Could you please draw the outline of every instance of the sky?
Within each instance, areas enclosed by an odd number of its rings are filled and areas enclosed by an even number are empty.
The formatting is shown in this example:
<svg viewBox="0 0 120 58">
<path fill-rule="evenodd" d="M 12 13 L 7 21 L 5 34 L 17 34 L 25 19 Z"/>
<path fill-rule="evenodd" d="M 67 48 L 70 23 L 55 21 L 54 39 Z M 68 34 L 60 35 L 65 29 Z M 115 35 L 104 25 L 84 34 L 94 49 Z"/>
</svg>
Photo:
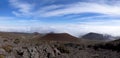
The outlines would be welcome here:
<svg viewBox="0 0 120 58">
<path fill-rule="evenodd" d="M 64 33 L 69 33 L 76 36 L 90 32 L 103 33 L 112 35 L 116 36 L 120 36 L 120 0 L 1 0 L 0 3 L 0 31 L 17 32 L 38 32 L 42 33 L 55 32 L 61 33 L 66 32 Z"/>
</svg>

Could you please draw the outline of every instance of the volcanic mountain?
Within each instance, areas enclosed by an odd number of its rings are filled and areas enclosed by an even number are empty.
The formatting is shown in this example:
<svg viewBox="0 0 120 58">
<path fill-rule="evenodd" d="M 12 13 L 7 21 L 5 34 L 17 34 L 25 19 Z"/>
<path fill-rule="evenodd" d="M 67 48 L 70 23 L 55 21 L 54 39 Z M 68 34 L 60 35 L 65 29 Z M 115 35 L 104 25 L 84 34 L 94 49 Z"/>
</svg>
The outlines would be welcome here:
<svg viewBox="0 0 120 58">
<path fill-rule="evenodd" d="M 47 40 L 60 41 L 78 41 L 78 38 L 66 33 L 49 33 L 44 36 L 39 39 L 43 40 Z"/>
<path fill-rule="evenodd" d="M 108 35 L 107 35 L 96 33 L 91 32 L 81 37 L 84 39 L 95 40 L 110 40 L 111 37 L 112 39 L 112 36 Z"/>
</svg>

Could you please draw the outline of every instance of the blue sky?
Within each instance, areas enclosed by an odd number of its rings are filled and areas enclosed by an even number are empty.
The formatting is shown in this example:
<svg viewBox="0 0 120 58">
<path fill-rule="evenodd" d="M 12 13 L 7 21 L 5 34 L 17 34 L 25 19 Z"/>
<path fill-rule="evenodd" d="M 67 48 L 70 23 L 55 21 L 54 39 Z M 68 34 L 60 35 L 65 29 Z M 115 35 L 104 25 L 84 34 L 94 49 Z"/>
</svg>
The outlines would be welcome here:
<svg viewBox="0 0 120 58">
<path fill-rule="evenodd" d="M 120 35 L 120 1 L 118 0 L 82 0 L 1 0 L 0 3 L 0 31 L 25 32 L 38 32 L 42 33 L 51 32 L 66 32 L 75 35 L 82 34 L 90 32 L 107 33 L 107 34 L 118 35 L 116 36 Z"/>
</svg>

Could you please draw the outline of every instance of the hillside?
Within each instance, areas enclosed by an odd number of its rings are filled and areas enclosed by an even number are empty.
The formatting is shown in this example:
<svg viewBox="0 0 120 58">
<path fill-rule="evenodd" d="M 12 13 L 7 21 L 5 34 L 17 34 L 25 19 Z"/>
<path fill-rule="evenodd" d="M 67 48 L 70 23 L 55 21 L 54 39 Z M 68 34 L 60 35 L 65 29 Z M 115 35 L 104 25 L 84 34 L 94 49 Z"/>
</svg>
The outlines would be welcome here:
<svg viewBox="0 0 120 58">
<path fill-rule="evenodd" d="M 117 50 L 112 50 L 109 45 L 106 44 L 110 42 L 100 43 L 98 45 L 97 41 L 91 45 L 90 43 L 94 42 L 93 41 L 85 40 L 86 39 L 82 40 L 84 39 L 79 39 L 73 36 L 66 33 L 49 33 L 45 35 L 40 36 L 42 35 L 38 33 L 29 33 L 31 34 L 26 33 L 22 34 L 24 33 L 14 33 L 10 32 L 11 33 L 9 33 L 4 32 L 0 33 L 0 58 L 120 58 L 120 53 L 117 48 Z M 109 48 L 110 49 L 105 48 L 105 46 Z M 117 46 L 113 46 L 111 47 L 115 47 Z M 117 41 L 119 42 L 118 39 Z M 10 39 L 11 38 L 13 39 Z"/>
</svg>

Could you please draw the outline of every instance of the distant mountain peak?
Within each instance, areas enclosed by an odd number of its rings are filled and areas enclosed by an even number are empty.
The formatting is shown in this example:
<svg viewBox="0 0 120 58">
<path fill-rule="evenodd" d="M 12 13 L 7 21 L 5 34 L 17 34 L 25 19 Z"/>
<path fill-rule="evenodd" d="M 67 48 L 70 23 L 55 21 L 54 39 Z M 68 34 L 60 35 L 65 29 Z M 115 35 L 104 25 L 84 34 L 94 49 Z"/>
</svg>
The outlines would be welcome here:
<svg viewBox="0 0 120 58">
<path fill-rule="evenodd" d="M 91 32 L 87 34 L 86 34 L 83 36 L 82 37 L 83 39 L 96 40 L 111 40 L 109 39 L 113 36 L 110 35 L 104 34 L 102 34 L 97 33 Z"/>
</svg>

